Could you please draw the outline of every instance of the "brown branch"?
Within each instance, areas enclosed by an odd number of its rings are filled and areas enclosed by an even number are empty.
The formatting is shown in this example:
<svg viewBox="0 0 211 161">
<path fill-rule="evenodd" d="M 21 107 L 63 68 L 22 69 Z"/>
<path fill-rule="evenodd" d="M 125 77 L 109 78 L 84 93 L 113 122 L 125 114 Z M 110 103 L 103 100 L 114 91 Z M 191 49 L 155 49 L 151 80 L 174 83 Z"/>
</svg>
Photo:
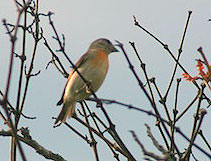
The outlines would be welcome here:
<svg viewBox="0 0 211 161">
<path fill-rule="evenodd" d="M 155 101 L 154 97 L 150 83 L 150 80 L 156 80 L 154 79 L 149 79 L 146 69 L 146 64 L 144 63 L 143 62 L 140 57 L 135 46 L 135 43 L 134 42 L 130 42 L 130 43 L 134 50 L 141 64 L 140 65 L 140 66 L 142 69 L 144 73 L 146 81 L 147 81 L 147 84 L 150 91 L 151 98 L 155 105 Z M 169 122 L 171 121 L 169 113 L 166 107 L 167 106 L 164 106 L 167 117 Z M 160 93 L 159 91 L 159 95 L 162 99 L 162 97 Z"/>
<path fill-rule="evenodd" d="M 167 117 L 170 124 L 171 120 L 170 116 L 166 103 L 166 98 L 162 96 L 160 91 L 155 81 L 155 78 L 153 78 L 149 80 L 151 81 L 149 82 L 153 83 L 154 86 L 159 96 L 160 100 L 159 101 L 163 106 Z"/>
<path fill-rule="evenodd" d="M 114 150 L 118 151 L 119 152 L 126 157 L 127 157 L 125 153 L 124 155 L 124 152 L 119 148 L 118 147 L 116 144 L 111 143 L 108 139 L 103 136 L 103 133 L 99 132 L 89 125 L 81 120 L 81 119 L 76 116 L 73 117 L 82 125 L 86 127 L 94 133 L 103 140 L 104 140 L 104 141 L 109 147 L 114 155 L 114 157 L 117 161 L 121 161 L 119 159 L 119 154 L 117 154 Z M 84 136 L 69 124 L 67 122 L 63 123 L 77 135 L 81 138 L 91 146 L 91 142 L 88 138 L 87 136 Z M 60 123 L 59 125 L 53 126 L 56 127 L 57 127 L 61 125 Z M 57 118 L 52 118 L 55 119 Z"/>
<path fill-rule="evenodd" d="M 23 7 L 19 8 L 17 5 L 18 12 L 17 13 L 17 18 L 16 23 L 14 27 L 14 29 L 12 33 L 10 32 L 5 19 L 3 20 L 3 24 L 4 24 L 7 31 L 10 37 L 11 45 L 11 49 L 9 67 L 7 79 L 6 88 L 4 94 L 2 106 L 5 112 L 11 128 L 13 137 L 11 144 L 11 153 L 10 155 L 12 160 L 16 160 L 16 141 L 21 155 L 22 160 L 26 161 L 26 158 L 24 153 L 22 147 L 17 138 L 17 130 L 12 121 L 8 111 L 7 108 L 7 102 L 10 85 L 12 73 L 13 65 L 13 60 L 15 48 L 17 37 L 18 28 L 22 14 L 28 7 L 30 3 L 30 0 L 26 3 L 24 3 Z M 16 0 L 15 3 L 16 5 Z"/>
<path fill-rule="evenodd" d="M 186 108 L 176 117 L 175 122 L 179 121 L 185 113 L 189 110 L 191 106 L 195 103 L 199 96 L 199 91 L 197 94 Z"/>
<path fill-rule="evenodd" d="M 99 157 L 97 147 L 97 143 L 91 130 L 87 127 L 87 129 L 88 129 L 91 140 L 90 145 L 93 150 L 95 158 L 95 161 L 99 161 Z M 86 122 L 87 125 L 90 126 L 89 120 L 87 115 L 86 112 L 85 108 L 83 104 L 83 102 L 80 102 L 83 112 Z"/>
<path fill-rule="evenodd" d="M 53 63 L 56 67 L 59 72 L 66 78 L 68 78 L 68 74 L 65 69 L 60 60 L 57 56 L 53 51 L 47 41 L 45 37 L 43 37 L 44 41 L 44 44 L 50 52 L 53 58 L 55 58 L 55 59 L 58 63 L 61 68 L 61 70 L 56 64 L 56 62 L 55 64 L 53 60 Z"/>
<path fill-rule="evenodd" d="M 137 57 L 140 63 L 140 67 L 141 67 L 144 73 L 145 78 L 147 82 L 147 83 L 150 93 L 152 101 L 155 104 L 154 94 L 153 93 L 150 82 L 151 79 L 149 79 L 146 69 L 146 64 L 144 63 L 143 62 L 141 59 L 139 54 L 135 46 L 135 43 L 133 42 L 129 42 L 133 48 L 133 50 L 134 50 Z M 169 146 L 165 135 L 163 135 L 163 131 L 160 125 L 161 124 L 157 124 L 157 125 L 162 137 L 163 137 L 164 140 L 167 148 L 169 148 Z M 169 113 L 164 103 L 164 108 L 169 122 L 171 121 Z M 157 122 L 158 120 L 160 118 L 157 118 Z"/>
<path fill-rule="evenodd" d="M 20 117 L 19 112 L 21 91 L 22 83 L 23 73 L 24 69 L 24 65 L 26 58 L 25 54 L 26 36 L 27 17 L 27 10 L 29 6 L 28 4 L 28 6 L 24 11 L 24 17 L 23 34 L 22 51 L 22 55 L 20 57 L 21 63 L 19 76 L 18 89 L 16 103 L 16 109 L 17 113 L 14 113 L 15 117 L 15 127 L 17 130 L 18 126 L 18 118 Z M 16 146 L 16 141 L 13 137 L 11 140 L 11 160 L 17 161 L 16 160 L 16 155 L 17 151 Z M 25 1 L 23 1 L 24 4 L 22 5 L 25 5 Z M 17 5 L 17 2 L 16 3 Z"/>
<path fill-rule="evenodd" d="M 123 44 L 118 41 L 117 40 L 118 45 L 121 49 L 129 65 L 129 67 L 131 70 L 133 74 L 138 82 L 139 86 L 144 93 L 147 98 L 147 100 L 148 100 L 156 115 L 160 118 L 161 118 L 161 116 L 157 108 L 155 103 L 153 102 L 145 88 L 142 82 L 139 78 L 128 56 L 127 55 L 127 54 L 124 49 Z M 170 135 L 164 122 L 162 121 L 164 120 L 160 120 L 165 132 L 167 135 L 170 140 Z M 178 155 L 180 155 L 179 149 L 175 146 L 177 145 L 174 145 Z"/>
<path fill-rule="evenodd" d="M 182 160 L 188 161 L 190 157 L 190 155 L 192 151 L 193 144 L 197 136 L 202 123 L 204 117 L 207 113 L 205 109 L 200 109 L 198 113 L 198 115 L 196 112 L 196 115 L 200 116 L 198 125 L 194 128 L 194 132 L 193 133 L 188 147 L 185 152 L 181 157 Z"/>
<path fill-rule="evenodd" d="M 181 55 L 184 42 L 184 41 L 186 34 L 190 19 L 190 17 L 192 13 L 192 11 L 188 11 L 188 15 L 184 30 L 180 44 L 180 47 L 179 47 L 176 60 L 179 62 L 180 57 Z M 170 79 L 169 84 L 167 88 L 166 94 L 165 94 L 164 98 L 167 99 L 168 94 L 172 85 L 176 72 L 178 65 L 178 63 L 175 63 L 174 69 L 172 75 Z"/>
<path fill-rule="evenodd" d="M 178 101 L 179 87 L 181 81 L 181 77 L 180 79 L 177 79 L 177 82 L 175 96 L 175 103 L 173 111 L 173 121 L 172 121 L 170 126 L 171 128 L 171 146 L 170 151 L 173 152 L 174 152 L 174 143 L 175 139 L 174 136 L 176 121 L 176 117 L 178 113 L 177 106 Z"/>
<path fill-rule="evenodd" d="M 25 100 L 27 95 L 29 83 L 32 76 L 37 76 L 40 72 L 39 70 L 37 73 L 33 74 L 32 73 L 34 66 L 35 57 L 37 52 L 38 43 L 42 38 L 42 32 L 40 32 L 39 24 L 38 7 L 38 0 L 36 0 L 36 2 L 34 8 L 34 18 L 35 24 L 34 22 L 35 27 L 34 31 L 32 33 L 34 40 L 34 44 L 31 57 L 30 64 L 27 72 L 26 69 L 26 65 L 25 68 L 26 80 L 24 88 L 23 93 L 21 100 L 21 102 L 18 108 L 20 113 L 23 111 L 24 103 L 25 105 Z M 20 116 L 16 118 L 16 123 L 17 125 L 20 119 Z"/>
<path fill-rule="evenodd" d="M 84 102 L 85 106 L 89 113 L 89 117 L 90 115 L 92 119 L 94 123 L 94 124 L 99 132 L 101 132 L 99 125 L 97 123 L 96 117 L 95 119 L 96 114 L 92 112 L 91 111 L 86 102 L 85 100 Z"/>
<path fill-rule="evenodd" d="M 209 143 L 205 137 L 202 131 L 203 130 L 199 130 L 198 134 L 200 135 L 207 146 L 209 149 L 211 153 L 211 145 L 210 147 Z"/>
<path fill-rule="evenodd" d="M 85 101 L 84 102 L 84 103 L 86 107 L 89 112 L 89 116 L 91 116 L 96 127 L 99 133 L 101 133 L 103 136 L 103 133 L 109 130 L 108 129 L 108 128 L 102 120 L 103 119 L 101 119 L 93 112 L 91 112 L 91 111 L 87 105 Z M 114 158 L 118 161 L 120 161 L 119 158 L 119 154 L 115 152 L 113 148 L 111 147 L 113 146 L 109 146 L 111 145 L 105 142 L 106 143 L 113 154 Z M 98 124 L 97 125 L 97 120 L 105 129 L 105 130 L 106 131 L 102 132 L 101 131 Z M 84 115 L 79 112 L 82 116 L 83 115 L 84 118 Z"/>
<path fill-rule="evenodd" d="M 70 129 L 77 135 L 85 141 L 90 145 L 90 141 L 91 142 L 88 138 L 88 137 L 83 135 L 78 131 L 70 125 L 69 124 L 65 122 L 64 124 Z M 59 125 L 55 125 L 54 128 L 56 128 L 56 127 L 61 125 L 60 123 Z M 55 119 L 56 119 L 56 118 L 55 117 Z"/>
<path fill-rule="evenodd" d="M 155 147 L 161 152 L 165 155 L 167 155 L 168 151 L 161 145 L 159 143 L 153 135 L 149 126 L 150 125 L 145 124 L 145 125 L 147 129 L 147 133 L 149 137 L 152 141 Z"/>
<path fill-rule="evenodd" d="M 120 148 L 115 144 L 111 143 L 108 139 L 104 137 L 102 133 L 100 133 L 92 127 L 88 125 L 83 121 L 79 118 L 75 116 L 73 118 L 84 126 L 87 127 L 94 133 L 103 140 L 104 140 L 104 142 L 120 153 L 126 157 L 128 158 L 128 154 L 126 153 Z"/>
<path fill-rule="evenodd" d="M 192 145 L 202 152 L 203 153 L 209 158 L 211 159 L 211 154 L 203 149 L 203 148 L 198 145 L 194 143 Z M 190 139 L 179 129 L 181 128 L 176 128 L 175 126 L 176 132 L 177 132 L 186 140 L 189 142 L 190 142 Z"/>
<path fill-rule="evenodd" d="M 199 92 L 199 99 L 197 107 L 196 112 L 194 116 L 193 129 L 192 128 L 191 140 L 194 138 L 196 126 L 199 119 L 199 114 L 201 106 L 202 100 L 202 96 L 204 89 L 205 86 L 202 86 L 201 90 Z"/>
<path fill-rule="evenodd" d="M 26 50 L 26 34 L 27 18 L 27 8 L 24 12 L 24 18 L 23 31 L 22 46 L 22 55 L 21 53 L 20 58 L 25 58 L 25 59 L 20 59 L 21 61 L 19 76 L 18 87 L 18 89 L 16 103 L 16 111 L 19 111 L 20 103 L 20 99 L 22 86 L 22 82 L 24 70 L 24 66 L 26 59 L 25 50 Z M 17 120 L 18 116 L 15 115 L 16 123 L 15 127 L 16 126 L 17 129 Z"/>
<path fill-rule="evenodd" d="M 49 150 L 45 148 L 36 141 L 32 139 L 32 138 L 28 133 L 27 135 L 25 131 L 24 134 L 25 136 L 23 137 L 19 135 L 17 135 L 17 138 L 18 140 L 23 142 L 32 148 L 39 154 L 46 158 L 47 159 L 49 159 L 57 161 L 66 161 L 63 157 L 58 154 L 54 153 Z M 0 131 L 0 136 L 5 136 L 9 137 L 14 135 L 9 131 Z"/>
<path fill-rule="evenodd" d="M 169 48 L 167 44 L 164 43 L 150 32 L 142 26 L 140 25 L 138 21 L 137 21 L 135 16 L 133 16 L 134 18 L 134 22 L 135 26 L 137 26 L 143 30 L 145 32 L 155 39 L 155 40 L 161 44 L 165 50 L 169 53 L 171 57 L 178 66 L 183 70 L 183 72 L 188 74 L 187 70 L 183 67 L 175 57 L 174 55 Z M 193 83 L 198 89 L 200 88 L 196 81 L 193 81 Z"/>
<path fill-rule="evenodd" d="M 13 113 L 15 115 L 20 115 L 27 119 L 36 119 L 36 117 L 27 116 L 26 114 L 22 113 L 21 113 L 14 108 L 11 103 L 7 100 L 7 103 L 8 107 L 7 107 L 9 112 Z M 0 95 L 3 96 L 5 95 L 3 93 L 0 89 Z M 9 129 L 9 126 L 8 127 Z"/>
<path fill-rule="evenodd" d="M 134 139 L 140 147 L 144 155 L 160 161 L 165 161 L 170 157 L 167 155 L 160 156 L 146 150 L 144 146 L 140 141 L 134 131 L 130 131 Z M 145 159 L 149 160 L 151 159 L 147 158 Z"/>
<path fill-rule="evenodd" d="M 153 112 L 149 110 L 145 110 L 139 107 L 134 106 L 130 104 L 125 104 L 127 103 L 120 102 L 116 100 L 112 100 L 108 99 L 99 98 L 100 101 L 106 104 L 116 104 L 120 105 L 124 107 L 127 107 L 129 109 L 134 110 L 145 113 L 150 116 L 152 116 L 156 118 L 160 118 L 158 119 L 161 120 L 166 123 L 169 124 L 169 122 L 163 118 L 158 116 L 159 115 L 154 114 Z M 87 98 L 89 99 L 85 99 L 89 101 L 95 101 L 95 102 L 99 101 L 94 98 Z"/>
</svg>

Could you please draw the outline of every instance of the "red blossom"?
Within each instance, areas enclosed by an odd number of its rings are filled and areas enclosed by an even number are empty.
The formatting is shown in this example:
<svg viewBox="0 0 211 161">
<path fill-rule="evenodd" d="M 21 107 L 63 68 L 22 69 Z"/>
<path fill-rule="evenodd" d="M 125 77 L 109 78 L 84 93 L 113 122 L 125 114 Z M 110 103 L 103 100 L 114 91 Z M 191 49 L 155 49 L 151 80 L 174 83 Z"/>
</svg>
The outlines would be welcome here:
<svg viewBox="0 0 211 161">
<path fill-rule="evenodd" d="M 186 81 L 194 81 L 198 79 L 200 79 L 200 77 L 194 76 L 196 77 L 191 77 L 190 75 L 186 73 L 182 73 L 182 74 Z"/>
<path fill-rule="evenodd" d="M 198 50 L 200 54 L 201 54 L 204 61 L 203 61 L 199 59 L 195 60 L 197 61 L 196 67 L 198 71 L 198 76 L 191 77 L 190 75 L 186 73 L 182 73 L 182 74 L 186 81 L 194 81 L 198 79 L 201 79 L 205 81 L 207 85 L 211 79 L 211 64 L 210 66 L 207 60 L 205 55 L 201 47 Z M 207 68 L 207 72 L 204 72 L 204 64 L 205 64 Z"/>
</svg>

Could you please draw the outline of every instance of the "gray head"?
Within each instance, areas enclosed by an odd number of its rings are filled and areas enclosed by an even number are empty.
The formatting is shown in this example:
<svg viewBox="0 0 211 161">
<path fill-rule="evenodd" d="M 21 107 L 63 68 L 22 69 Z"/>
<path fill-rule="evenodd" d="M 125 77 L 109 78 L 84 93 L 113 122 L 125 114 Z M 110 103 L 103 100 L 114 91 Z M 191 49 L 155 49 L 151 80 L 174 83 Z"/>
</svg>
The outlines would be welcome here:
<svg viewBox="0 0 211 161">
<path fill-rule="evenodd" d="M 99 49 L 106 51 L 109 55 L 111 52 L 118 52 L 118 51 L 114 46 L 109 40 L 104 38 L 99 38 L 101 39 L 98 39 L 91 43 L 90 48 L 89 46 L 89 50 L 92 49 L 90 50 Z"/>
</svg>

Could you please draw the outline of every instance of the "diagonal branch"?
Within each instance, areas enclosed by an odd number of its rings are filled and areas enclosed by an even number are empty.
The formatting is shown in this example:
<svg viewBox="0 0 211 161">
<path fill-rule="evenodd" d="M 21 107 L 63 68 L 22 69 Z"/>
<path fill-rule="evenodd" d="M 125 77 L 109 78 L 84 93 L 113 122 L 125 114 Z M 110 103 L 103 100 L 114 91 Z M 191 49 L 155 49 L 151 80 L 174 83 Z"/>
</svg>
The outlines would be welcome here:
<svg viewBox="0 0 211 161">
<path fill-rule="evenodd" d="M 92 131 L 87 127 L 90 135 L 91 141 L 90 145 L 92 148 L 94 153 L 95 159 L 95 161 L 99 161 L 100 160 L 99 157 L 97 147 L 97 143 L 95 139 Z M 90 126 L 89 120 L 84 106 L 85 101 L 81 102 L 80 102 L 83 112 L 86 122 L 86 124 Z"/>
<path fill-rule="evenodd" d="M 30 135 L 29 136 L 28 134 L 24 137 L 17 135 L 17 138 L 18 140 L 23 142 L 32 148 L 39 154 L 46 158 L 46 159 L 50 159 L 56 161 L 66 161 L 63 157 L 58 154 L 54 153 L 49 150 L 45 148 L 36 141 L 32 139 Z M 4 136 L 7 137 L 5 136 L 9 137 L 12 136 L 12 133 L 9 131 L 0 131 L 0 136 Z"/>
<path fill-rule="evenodd" d="M 187 70 L 181 65 L 172 52 L 169 48 L 167 44 L 164 43 L 150 32 L 142 26 L 140 25 L 138 21 L 137 21 L 135 16 L 133 16 L 134 18 L 134 22 L 135 26 L 138 26 L 140 28 L 152 37 L 163 46 L 163 47 L 170 55 L 175 62 L 183 71 L 183 72 L 188 74 Z M 193 83 L 198 89 L 200 88 L 196 81 L 193 81 Z"/>
<path fill-rule="evenodd" d="M 186 34 L 188 26 L 190 19 L 190 17 L 192 13 L 192 11 L 189 11 L 188 13 L 188 17 L 186 22 L 184 30 L 181 41 L 180 46 L 178 50 L 177 59 L 175 59 L 179 62 L 180 57 L 181 55 L 184 42 L 184 41 Z M 173 82 L 176 72 L 178 65 L 178 63 L 175 63 L 174 69 L 171 77 L 169 83 L 166 93 L 164 97 L 166 99 L 167 97 Z"/>
<path fill-rule="evenodd" d="M 129 65 L 129 67 L 131 70 L 136 79 L 137 80 L 140 87 L 142 91 L 143 91 L 147 98 L 149 102 L 155 113 L 158 117 L 159 119 L 161 116 L 158 110 L 156 105 L 152 100 L 145 88 L 142 82 L 139 78 L 135 70 L 134 69 L 134 68 L 125 50 L 124 49 L 123 44 L 118 41 L 117 40 L 118 45 L 121 49 Z M 164 120 L 160 120 L 163 127 L 170 141 L 170 137 L 171 138 L 168 130 L 164 122 L 162 121 Z M 176 145 L 174 144 L 176 150 L 178 155 L 180 155 L 180 152 Z"/>
</svg>

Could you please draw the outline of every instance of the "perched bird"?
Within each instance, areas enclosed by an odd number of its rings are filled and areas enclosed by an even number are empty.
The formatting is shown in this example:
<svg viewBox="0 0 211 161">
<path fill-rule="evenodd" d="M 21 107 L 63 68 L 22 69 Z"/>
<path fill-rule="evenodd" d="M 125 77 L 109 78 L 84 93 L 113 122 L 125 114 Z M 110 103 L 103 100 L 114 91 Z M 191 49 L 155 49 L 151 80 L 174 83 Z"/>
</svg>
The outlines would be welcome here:
<svg viewBox="0 0 211 161">
<path fill-rule="evenodd" d="M 87 52 L 77 61 L 76 66 L 78 70 L 81 74 L 90 84 L 91 89 L 95 92 L 97 91 L 102 84 L 106 76 L 108 69 L 109 64 L 108 55 L 113 52 L 118 52 L 118 51 L 110 41 L 104 38 L 100 38 L 91 43 L 91 44 Z M 66 121 L 67 117 L 69 118 L 73 116 L 75 112 L 75 106 L 77 101 L 81 101 L 89 97 L 92 93 L 87 88 L 87 86 L 82 79 L 75 70 L 76 69 L 72 69 L 69 74 L 68 80 L 67 81 L 61 98 L 57 105 L 61 105 L 63 102 L 63 106 L 55 122 L 56 125 L 59 121 L 60 122 L 64 123 Z"/>
</svg>

